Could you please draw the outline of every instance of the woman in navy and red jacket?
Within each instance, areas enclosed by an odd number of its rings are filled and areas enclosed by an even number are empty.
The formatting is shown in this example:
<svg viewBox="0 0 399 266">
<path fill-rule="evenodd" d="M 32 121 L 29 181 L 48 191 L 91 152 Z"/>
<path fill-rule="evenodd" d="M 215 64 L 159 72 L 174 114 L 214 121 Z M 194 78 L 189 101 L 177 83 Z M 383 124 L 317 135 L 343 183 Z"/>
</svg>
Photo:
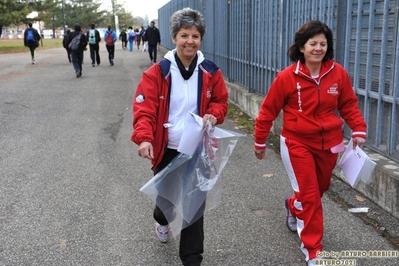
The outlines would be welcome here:
<svg viewBox="0 0 399 266">
<path fill-rule="evenodd" d="M 138 146 L 139 156 L 152 160 L 154 175 L 160 171 L 179 154 L 177 149 L 184 128 L 185 118 L 191 112 L 203 117 L 204 126 L 209 122 L 213 125 L 222 124 L 227 113 L 228 102 L 228 92 L 221 71 L 214 63 L 204 58 L 199 48 L 206 29 L 204 18 L 198 11 L 187 8 L 174 12 L 170 20 L 170 28 L 172 40 L 177 47 L 166 54 L 165 58 L 145 71 L 138 85 L 135 96 L 133 110 L 133 124 L 134 130 L 131 138 Z M 191 223 L 181 231 L 179 255 L 184 265 L 196 266 L 201 264 L 202 259 L 204 235 L 203 226 L 203 212 L 199 219 Z M 169 239 L 169 223 L 159 206 L 155 206 L 154 212 L 155 226 L 155 232 L 160 241 L 166 243 Z"/>
<path fill-rule="evenodd" d="M 358 101 L 353 89 L 349 76 L 343 67 L 332 60 L 333 56 L 333 42 L 331 30 L 323 23 L 319 21 L 308 21 L 295 33 L 295 40 L 288 50 L 289 57 L 295 63 L 278 73 L 261 105 L 260 111 L 255 123 L 254 146 L 255 156 L 259 159 L 265 158 L 266 141 L 273 122 L 283 109 L 283 127 L 281 131 L 280 146 L 282 159 L 294 191 L 294 195 L 286 199 L 287 217 L 286 222 L 289 229 L 293 232 L 297 231 L 302 243 L 301 249 L 305 255 L 309 265 L 314 265 L 318 251 L 322 251 L 323 221 L 323 214 L 321 198 L 324 192 L 328 190 L 333 170 L 336 164 L 338 153 L 344 150 L 342 129 L 343 119 L 352 130 L 352 137 L 354 144 L 362 147 L 365 142 L 366 134 L 366 124 L 358 107 Z M 336 116 L 336 109 L 341 117 Z"/>
</svg>

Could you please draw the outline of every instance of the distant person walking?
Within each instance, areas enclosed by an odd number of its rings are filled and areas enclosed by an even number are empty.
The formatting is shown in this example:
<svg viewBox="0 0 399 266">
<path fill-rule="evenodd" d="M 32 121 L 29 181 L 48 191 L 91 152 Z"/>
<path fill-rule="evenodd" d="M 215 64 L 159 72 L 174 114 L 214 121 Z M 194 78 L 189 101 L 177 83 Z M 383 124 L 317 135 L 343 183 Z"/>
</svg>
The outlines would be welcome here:
<svg viewBox="0 0 399 266">
<path fill-rule="evenodd" d="M 74 28 L 75 30 L 69 34 L 68 41 L 68 46 L 71 51 L 72 62 L 76 75 L 77 79 L 78 78 L 82 76 L 82 72 L 83 54 L 85 49 L 87 45 L 87 40 L 86 35 L 82 33 L 80 24 L 76 24 Z"/>
<path fill-rule="evenodd" d="M 135 43 L 137 46 L 138 51 L 139 49 L 138 44 L 140 36 L 139 35 L 140 32 L 138 28 L 136 28 L 134 29 L 135 35 Z"/>
<path fill-rule="evenodd" d="M 68 46 L 68 40 L 70 32 L 71 32 L 69 28 L 64 35 L 63 42 L 63 46 L 66 50 L 67 54 L 67 56 L 69 63 L 73 62 L 71 60 L 71 52 Z"/>
<path fill-rule="evenodd" d="M 136 41 L 138 50 L 140 49 L 140 45 L 143 39 L 143 35 L 145 32 L 145 30 L 143 26 L 142 25 L 140 30 L 136 35 Z"/>
<path fill-rule="evenodd" d="M 157 45 L 161 43 L 161 39 L 159 30 L 155 26 L 155 22 L 151 20 L 150 25 L 145 32 L 145 38 L 148 43 L 148 50 L 151 62 L 154 63 L 158 62 L 157 61 Z"/>
<path fill-rule="evenodd" d="M 113 67 L 114 63 L 115 43 L 117 39 L 117 37 L 116 33 L 112 30 L 111 25 L 108 25 L 108 29 L 105 33 L 104 35 L 104 39 L 106 44 L 106 48 L 108 52 L 108 56 L 110 64 L 111 67 L 112 65 Z"/>
<path fill-rule="evenodd" d="M 90 51 L 90 55 L 92 63 L 92 67 L 95 67 L 95 64 L 100 65 L 101 60 L 100 62 L 99 47 L 99 43 L 101 40 L 100 34 L 98 30 L 95 29 L 95 23 L 91 24 L 91 28 L 87 33 L 87 37 L 89 45 Z"/>
<path fill-rule="evenodd" d="M 24 33 L 24 45 L 28 47 L 29 47 L 31 55 L 32 64 L 35 64 L 35 50 L 39 45 L 39 41 L 41 38 L 37 30 L 32 27 L 32 23 L 28 23 L 28 28 Z"/>
<path fill-rule="evenodd" d="M 127 34 L 129 42 L 129 51 L 132 51 L 133 49 L 134 39 L 135 41 L 136 34 L 131 26 L 128 28 L 128 32 Z"/>
<path fill-rule="evenodd" d="M 125 29 L 122 29 L 121 34 L 120 32 L 119 38 L 122 42 L 122 47 L 125 51 L 127 48 L 127 33 Z"/>
</svg>

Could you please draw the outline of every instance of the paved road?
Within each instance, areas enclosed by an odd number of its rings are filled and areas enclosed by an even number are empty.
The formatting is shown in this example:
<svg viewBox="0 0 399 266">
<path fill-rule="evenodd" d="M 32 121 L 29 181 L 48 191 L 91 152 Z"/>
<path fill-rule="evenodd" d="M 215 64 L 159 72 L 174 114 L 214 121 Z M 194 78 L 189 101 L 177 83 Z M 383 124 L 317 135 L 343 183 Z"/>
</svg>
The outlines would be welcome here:
<svg viewBox="0 0 399 266">
<path fill-rule="evenodd" d="M 77 79 L 63 49 L 37 50 L 36 65 L 31 65 L 28 53 L 0 54 L 0 265 L 105 265 L 152 265 L 180 265 L 178 254 L 178 238 L 162 245 L 153 234 L 152 202 L 138 190 L 151 176 L 150 163 L 137 156 L 137 147 L 130 142 L 131 126 L 131 104 L 136 86 L 142 73 L 150 65 L 148 55 L 136 50 L 132 52 L 121 50 L 118 41 L 114 67 L 109 67 L 105 47 L 101 45 L 102 65 L 92 68 L 87 51 L 82 77 Z M 289 232 L 285 225 L 284 198 L 291 193 L 290 186 L 278 154 L 271 149 L 267 149 L 267 161 L 256 161 L 252 151 L 252 136 L 248 135 L 240 139 L 223 175 L 224 189 L 221 205 L 205 215 L 205 241 L 204 266 L 225 265 L 304 265 L 304 257 L 299 249 L 300 242 L 296 234 Z M 325 216 L 325 231 L 324 244 L 326 252 L 383 250 L 398 252 L 385 236 L 327 196 L 323 200 Z M 365 202 L 355 201 L 351 203 L 355 207 L 370 204 L 377 225 L 382 224 L 395 233 L 399 223 L 366 200 Z M 365 257 L 353 257 L 352 253 L 348 258 L 353 265 L 399 265 L 398 257 L 385 259 Z M 334 197 L 354 199 L 357 193 L 335 179 L 331 187 Z M 222 127 L 238 131 L 229 117 Z"/>
</svg>

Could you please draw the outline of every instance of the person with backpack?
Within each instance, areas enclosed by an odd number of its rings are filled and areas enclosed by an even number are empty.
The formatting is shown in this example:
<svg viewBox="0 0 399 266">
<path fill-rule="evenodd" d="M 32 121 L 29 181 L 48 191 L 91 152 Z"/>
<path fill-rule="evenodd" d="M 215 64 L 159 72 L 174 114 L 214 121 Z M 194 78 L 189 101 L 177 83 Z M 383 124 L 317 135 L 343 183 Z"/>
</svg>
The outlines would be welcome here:
<svg viewBox="0 0 399 266">
<path fill-rule="evenodd" d="M 77 79 L 78 78 L 82 76 L 82 71 L 83 55 L 84 51 L 86 48 L 87 44 L 87 40 L 86 35 L 82 33 L 81 27 L 79 24 L 75 24 L 74 31 L 69 34 L 67 45 L 71 52 L 72 63 L 76 74 Z"/>
<path fill-rule="evenodd" d="M 71 32 L 69 28 L 64 35 L 63 42 L 63 47 L 66 49 L 67 53 L 67 57 L 70 63 L 72 62 L 71 57 L 71 52 L 68 46 L 68 40 L 70 32 Z"/>
<path fill-rule="evenodd" d="M 135 32 L 131 26 L 129 26 L 127 36 L 128 34 L 129 46 L 129 51 L 132 51 L 133 49 L 133 44 L 136 37 L 136 33 Z"/>
<path fill-rule="evenodd" d="M 28 28 L 24 33 L 24 46 L 25 46 L 29 47 L 31 55 L 32 64 L 35 64 L 35 50 L 39 45 L 39 41 L 41 38 L 37 30 L 32 27 L 32 23 L 29 22 L 28 24 Z"/>
<path fill-rule="evenodd" d="M 175 48 L 167 53 L 163 59 L 149 68 L 142 76 L 137 88 L 133 102 L 133 132 L 130 139 L 138 145 L 138 155 L 151 161 L 153 170 L 155 175 L 167 167 L 170 162 L 179 155 L 178 148 L 185 126 L 185 118 L 189 111 L 202 117 L 203 127 L 209 123 L 213 126 L 223 123 L 228 110 L 228 93 L 221 70 L 212 61 L 205 59 L 203 53 L 199 50 L 206 30 L 205 19 L 199 11 L 187 8 L 174 12 L 170 19 L 170 31 Z M 201 265 L 204 248 L 204 216 L 205 202 L 199 203 L 200 207 L 195 216 L 190 222 L 184 221 L 180 236 L 179 255 L 184 266 L 197 266 Z M 155 221 L 154 231 L 160 242 L 166 243 L 170 240 L 171 234 L 176 235 L 180 232 L 171 232 L 169 225 L 173 220 L 177 208 L 167 199 L 158 195 L 153 214 Z M 198 180 L 191 180 L 185 169 L 186 164 L 182 164 L 176 171 L 175 179 L 185 180 L 194 186 L 198 185 Z M 181 185 L 159 184 L 159 189 L 167 187 L 171 194 L 180 195 L 183 189 L 183 181 Z"/>
<path fill-rule="evenodd" d="M 96 61 L 98 66 L 100 65 L 99 45 L 99 43 L 101 40 L 100 34 L 98 30 L 95 29 L 95 24 L 93 23 L 91 24 L 91 28 L 87 33 L 87 37 L 89 45 L 90 51 L 90 55 L 92 63 L 92 67 L 95 67 Z"/>
<path fill-rule="evenodd" d="M 122 42 L 122 47 L 125 51 L 127 48 L 127 33 L 125 29 L 122 29 L 121 34 L 120 32 L 119 38 Z"/>
<path fill-rule="evenodd" d="M 155 26 L 155 22 L 151 20 L 150 25 L 145 32 L 145 39 L 147 40 L 148 44 L 148 49 L 150 60 L 152 63 L 156 63 L 157 61 L 157 45 L 161 43 L 161 39 L 159 30 Z"/>
<path fill-rule="evenodd" d="M 117 39 L 117 35 L 116 35 L 115 31 L 112 30 L 111 25 L 108 25 L 108 30 L 105 32 L 104 37 L 105 42 L 107 51 L 108 51 L 108 56 L 110 64 L 111 67 L 112 65 L 113 67 L 114 63 L 115 43 Z"/>
</svg>

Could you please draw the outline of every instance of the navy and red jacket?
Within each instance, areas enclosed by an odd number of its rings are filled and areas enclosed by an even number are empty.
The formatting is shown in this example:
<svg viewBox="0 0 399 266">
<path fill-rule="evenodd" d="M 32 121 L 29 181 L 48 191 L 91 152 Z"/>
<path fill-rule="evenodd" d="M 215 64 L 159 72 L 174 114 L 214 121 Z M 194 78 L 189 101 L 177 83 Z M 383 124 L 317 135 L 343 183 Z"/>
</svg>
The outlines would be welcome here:
<svg viewBox="0 0 399 266">
<path fill-rule="evenodd" d="M 138 85 L 133 103 L 133 126 L 134 130 L 131 136 L 131 140 L 138 145 L 144 141 L 152 143 L 154 155 L 154 159 L 152 160 L 153 170 L 161 161 L 168 143 L 168 129 L 163 125 L 168 123 L 171 76 L 170 71 L 170 61 L 166 59 L 162 59 L 161 61 L 145 71 Z M 199 116 L 203 117 L 206 114 L 211 114 L 217 118 L 217 124 L 222 124 L 227 113 L 228 101 L 228 95 L 221 70 L 211 61 L 205 60 L 198 65 L 198 104 Z"/>
</svg>

